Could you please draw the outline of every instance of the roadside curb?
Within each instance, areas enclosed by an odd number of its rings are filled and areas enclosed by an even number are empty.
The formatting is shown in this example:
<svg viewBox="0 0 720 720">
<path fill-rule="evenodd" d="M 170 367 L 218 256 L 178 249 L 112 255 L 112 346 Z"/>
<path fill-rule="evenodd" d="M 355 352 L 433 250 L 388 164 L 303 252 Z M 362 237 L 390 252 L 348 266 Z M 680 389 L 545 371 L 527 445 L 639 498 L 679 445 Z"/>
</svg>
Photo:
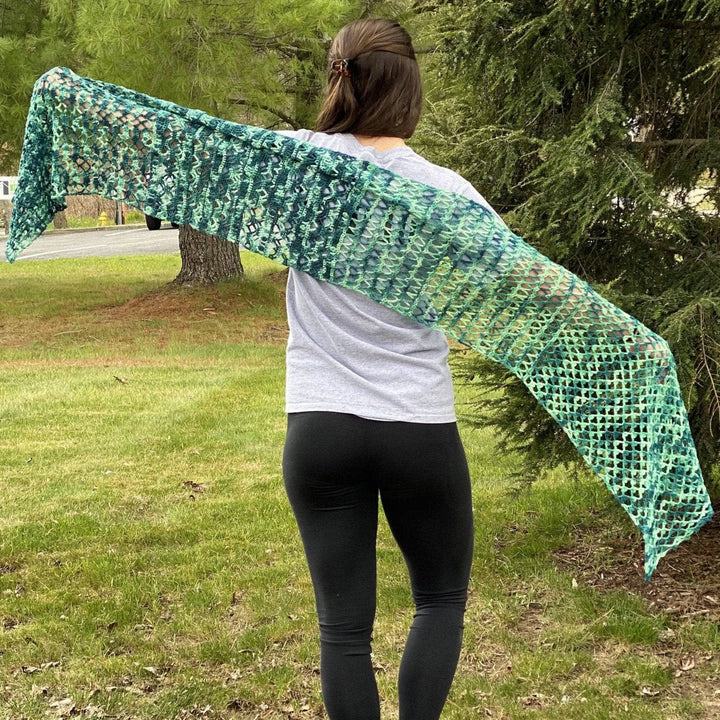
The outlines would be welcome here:
<svg viewBox="0 0 720 720">
<path fill-rule="evenodd" d="M 146 228 L 145 224 L 138 223 L 136 224 L 114 225 L 74 228 L 55 228 L 44 231 L 43 235 L 64 234 L 73 234 L 87 232 L 91 232 L 103 230 L 108 231 L 117 231 L 123 229 L 144 229 Z"/>
<path fill-rule="evenodd" d="M 67 234 L 78 234 L 88 232 L 94 232 L 103 230 L 112 232 L 124 229 L 132 230 L 139 229 L 146 229 L 146 225 L 142 223 L 132 223 L 134 224 L 100 226 L 76 228 L 54 228 L 43 231 L 42 235 Z M 0 238 L 7 239 L 8 235 L 0 232 Z"/>
</svg>

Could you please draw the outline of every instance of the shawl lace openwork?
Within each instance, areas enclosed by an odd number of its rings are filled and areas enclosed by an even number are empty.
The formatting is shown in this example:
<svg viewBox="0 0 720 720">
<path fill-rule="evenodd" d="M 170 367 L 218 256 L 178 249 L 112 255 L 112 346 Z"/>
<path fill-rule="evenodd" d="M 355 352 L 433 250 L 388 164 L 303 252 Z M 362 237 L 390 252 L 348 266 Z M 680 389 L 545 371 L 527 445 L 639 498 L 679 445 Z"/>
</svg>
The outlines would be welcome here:
<svg viewBox="0 0 720 720">
<path fill-rule="evenodd" d="M 463 197 L 403 178 L 372 164 L 258 128 L 237 124 L 117 86 L 80 77 L 65 68 L 55 68 L 38 79 L 32 97 L 6 254 L 10 262 L 44 230 L 70 194 L 94 194 L 123 201 L 149 214 L 215 234 L 317 278 L 357 291 L 498 361 L 518 376 L 563 429 L 591 468 L 600 476 L 641 531 L 645 545 L 645 574 L 649 578 L 661 557 L 701 527 L 712 515 L 679 387 L 674 360 L 666 341 L 596 293 L 588 284 L 534 250 L 486 208 Z"/>
</svg>

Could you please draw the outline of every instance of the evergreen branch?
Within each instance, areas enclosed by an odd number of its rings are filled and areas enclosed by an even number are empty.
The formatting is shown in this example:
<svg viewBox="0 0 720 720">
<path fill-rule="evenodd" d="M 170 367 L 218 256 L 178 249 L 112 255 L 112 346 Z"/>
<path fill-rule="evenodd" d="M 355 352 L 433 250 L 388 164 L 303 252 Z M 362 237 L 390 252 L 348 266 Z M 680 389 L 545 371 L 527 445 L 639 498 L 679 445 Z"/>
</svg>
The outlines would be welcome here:
<svg viewBox="0 0 720 720">
<path fill-rule="evenodd" d="M 691 247 L 693 246 L 680 247 L 660 242 L 654 241 L 649 238 L 644 238 L 644 244 L 656 250 L 695 259 L 699 259 L 708 253 L 707 248 L 701 247 Z"/>
<path fill-rule="evenodd" d="M 707 30 L 712 32 L 716 32 L 720 31 L 720 23 L 709 23 L 702 21 L 685 21 L 663 20 L 659 20 L 644 27 L 645 30 L 656 28 L 662 28 L 682 30 Z"/>
<path fill-rule="evenodd" d="M 701 352 L 698 361 L 706 373 L 710 384 L 711 396 L 709 404 L 709 429 L 711 437 L 715 438 L 713 430 L 713 420 L 717 415 L 719 427 L 720 425 L 720 392 L 716 385 L 712 370 L 710 367 L 706 350 L 702 304 L 698 304 L 698 312 L 700 328 L 700 348 Z M 716 366 L 718 361 L 715 361 Z"/>
<path fill-rule="evenodd" d="M 247 41 L 250 46 L 255 49 L 268 49 L 290 51 L 294 54 L 307 53 L 307 48 L 292 44 L 289 40 L 285 39 L 288 34 L 262 36 L 252 32 L 244 31 L 239 28 L 226 27 L 225 29 L 203 29 L 203 40 L 223 38 L 241 38 Z M 191 19 L 187 21 L 190 26 L 198 25 Z M 171 16 L 171 19 L 178 20 L 184 20 L 185 18 Z"/>
<path fill-rule="evenodd" d="M 416 56 L 421 55 L 426 55 L 441 54 L 447 52 L 438 45 L 434 46 L 427 46 L 415 47 L 414 50 Z"/>
<path fill-rule="evenodd" d="M 411 5 L 413 14 L 418 15 L 429 13 L 433 14 L 439 11 L 442 7 L 442 3 L 420 0 L 416 0 Z"/>
<path fill-rule="evenodd" d="M 280 51 L 290 56 L 305 55 L 308 53 L 307 47 L 292 44 L 287 41 L 283 41 L 281 36 L 269 37 L 263 37 L 255 35 L 251 33 L 229 29 L 227 30 L 215 30 L 207 32 L 207 38 L 242 38 L 246 40 L 250 46 L 255 49 L 264 50 L 270 49 Z"/>
<path fill-rule="evenodd" d="M 260 103 L 253 103 L 240 99 L 231 99 L 229 101 L 236 105 L 248 107 L 265 111 L 275 116 L 290 126 L 294 129 L 300 129 L 300 126 L 295 118 L 294 118 L 280 110 L 275 109 Z"/>
<path fill-rule="evenodd" d="M 710 141 L 710 138 L 673 138 L 675 139 L 653 140 L 633 140 L 629 142 L 633 146 L 647 148 L 677 146 L 686 146 L 697 147 Z"/>
</svg>

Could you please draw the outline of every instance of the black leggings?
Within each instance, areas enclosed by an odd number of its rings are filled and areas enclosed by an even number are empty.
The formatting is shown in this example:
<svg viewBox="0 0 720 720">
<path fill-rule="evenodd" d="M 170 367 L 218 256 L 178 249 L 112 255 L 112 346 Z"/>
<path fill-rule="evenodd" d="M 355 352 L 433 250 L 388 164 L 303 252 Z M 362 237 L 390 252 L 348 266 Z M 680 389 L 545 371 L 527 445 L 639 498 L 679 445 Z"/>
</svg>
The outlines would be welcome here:
<svg viewBox="0 0 720 720">
<path fill-rule="evenodd" d="M 445 702 L 459 658 L 473 543 L 471 491 L 465 454 L 455 424 L 424 424 L 372 421 L 341 413 L 312 412 L 289 414 L 283 466 L 286 489 L 299 526 L 314 587 L 321 639 L 321 683 L 325 706 L 331 720 L 378 720 L 381 714 L 370 654 L 376 598 L 376 538 L 379 494 L 388 522 L 407 563 L 416 611 L 402 659 L 399 676 L 400 720 L 438 720 Z"/>
</svg>

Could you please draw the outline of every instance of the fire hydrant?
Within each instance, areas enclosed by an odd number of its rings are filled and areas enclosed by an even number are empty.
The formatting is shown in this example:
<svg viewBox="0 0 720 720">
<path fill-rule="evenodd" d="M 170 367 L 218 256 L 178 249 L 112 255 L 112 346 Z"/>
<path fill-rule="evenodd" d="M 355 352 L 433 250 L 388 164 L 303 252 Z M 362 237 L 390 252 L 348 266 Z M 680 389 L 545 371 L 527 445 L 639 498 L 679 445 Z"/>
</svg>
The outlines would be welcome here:
<svg viewBox="0 0 720 720">
<path fill-rule="evenodd" d="M 107 215 L 105 211 L 100 212 L 99 221 L 99 226 L 103 227 L 107 225 Z"/>
</svg>

